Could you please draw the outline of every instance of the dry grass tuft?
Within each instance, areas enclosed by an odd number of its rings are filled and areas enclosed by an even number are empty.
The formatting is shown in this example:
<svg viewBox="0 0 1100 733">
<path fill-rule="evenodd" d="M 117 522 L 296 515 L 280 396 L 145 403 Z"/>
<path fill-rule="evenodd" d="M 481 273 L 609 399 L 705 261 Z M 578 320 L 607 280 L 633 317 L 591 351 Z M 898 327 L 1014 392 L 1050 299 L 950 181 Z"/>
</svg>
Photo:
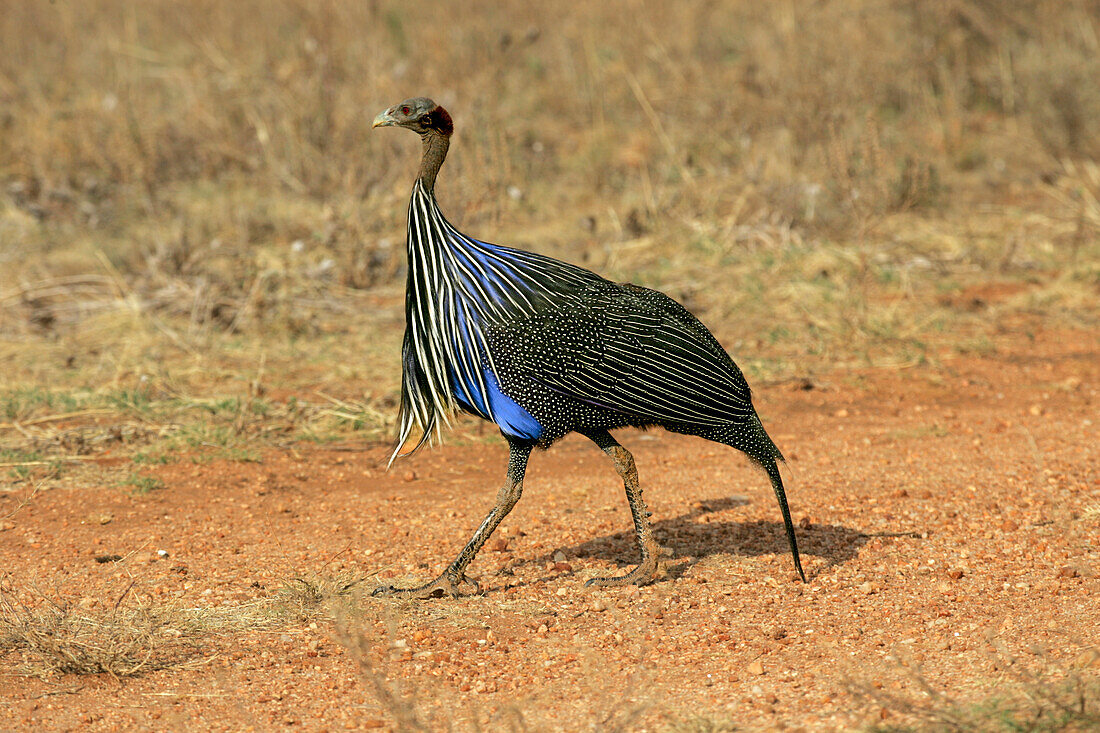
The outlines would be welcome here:
<svg viewBox="0 0 1100 733">
<path fill-rule="evenodd" d="M 54 674 L 107 674 L 116 678 L 131 677 L 157 670 L 176 668 L 194 663 L 202 652 L 202 637 L 208 625 L 203 617 L 181 607 L 153 605 L 139 600 L 126 602 L 130 589 L 104 607 L 84 608 L 70 601 L 38 594 L 31 600 L 6 585 L 0 585 L 0 650 L 20 652 L 26 674 L 45 677 Z"/>
<path fill-rule="evenodd" d="M 318 575 L 298 576 L 282 581 L 281 587 L 277 589 L 270 603 L 271 612 L 276 616 L 302 622 L 322 616 L 331 616 L 337 604 L 348 604 L 361 583 L 369 577 L 350 573 L 342 573 L 332 577 L 324 577 Z"/>
<path fill-rule="evenodd" d="M 180 668 L 207 662 L 210 644 L 220 636 L 271 629 L 332 616 L 338 603 L 349 605 L 353 590 L 364 578 L 341 573 L 333 577 L 297 577 L 286 581 L 271 597 L 246 604 L 205 608 L 160 603 L 140 596 L 133 581 L 115 597 L 85 597 L 76 601 L 36 590 L 14 588 L 6 581 L 0 583 L 0 652 L 19 654 L 21 674 L 44 677 L 54 674 L 107 674 L 117 678 L 132 677 L 158 670 Z"/>
</svg>

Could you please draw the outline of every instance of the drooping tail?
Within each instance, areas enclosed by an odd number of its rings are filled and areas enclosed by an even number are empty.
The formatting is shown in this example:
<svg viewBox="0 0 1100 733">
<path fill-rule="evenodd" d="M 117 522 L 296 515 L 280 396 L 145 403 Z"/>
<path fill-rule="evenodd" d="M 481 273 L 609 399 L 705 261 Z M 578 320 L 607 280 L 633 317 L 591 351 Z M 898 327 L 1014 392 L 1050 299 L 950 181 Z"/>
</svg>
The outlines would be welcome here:
<svg viewBox="0 0 1100 733">
<path fill-rule="evenodd" d="M 778 463 L 785 460 L 782 454 L 763 427 L 758 417 L 754 415 L 752 423 L 744 431 L 739 433 L 736 440 L 732 445 L 747 454 L 751 460 L 762 468 L 768 476 L 782 513 L 785 530 L 795 567 L 803 582 L 807 582 L 801 563 L 793 524 Z"/>
<path fill-rule="evenodd" d="M 775 458 L 764 460 L 753 458 L 764 468 L 770 480 L 782 513 L 786 533 L 795 566 L 803 582 L 807 581 L 801 564 L 797 542 L 781 476 Z"/>
</svg>

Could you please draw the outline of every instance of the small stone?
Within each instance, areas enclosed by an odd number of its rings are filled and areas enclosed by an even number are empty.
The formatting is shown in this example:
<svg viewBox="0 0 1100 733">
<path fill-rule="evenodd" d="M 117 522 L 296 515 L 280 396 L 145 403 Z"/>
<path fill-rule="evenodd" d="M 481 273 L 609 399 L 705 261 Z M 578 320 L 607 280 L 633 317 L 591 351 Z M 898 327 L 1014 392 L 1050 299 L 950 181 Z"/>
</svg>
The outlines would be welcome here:
<svg viewBox="0 0 1100 733">
<path fill-rule="evenodd" d="M 842 408 L 834 412 L 834 416 L 839 418 L 843 418 L 848 417 L 849 413 L 847 409 Z"/>
<path fill-rule="evenodd" d="M 1063 566 L 1057 573 L 1057 577 L 1062 578 L 1075 578 L 1079 576 L 1079 572 L 1075 568 L 1068 566 Z"/>
<path fill-rule="evenodd" d="M 858 586 L 858 588 L 863 594 L 868 595 L 872 594 L 874 591 L 874 587 L 871 582 L 867 581 Z"/>
<path fill-rule="evenodd" d="M 565 562 L 567 558 L 564 553 L 560 549 L 554 553 L 553 558 L 554 562 Z"/>
<path fill-rule="evenodd" d="M 1005 520 L 1001 526 L 1003 531 L 1008 532 L 1015 531 L 1018 527 L 1017 523 L 1012 520 Z"/>
<path fill-rule="evenodd" d="M 955 569 L 948 572 L 948 577 L 954 580 L 958 580 L 965 576 L 962 570 Z"/>
<path fill-rule="evenodd" d="M 415 481 L 419 475 L 414 471 L 410 470 L 405 473 L 403 477 L 404 481 L 409 482 Z"/>
<path fill-rule="evenodd" d="M 563 597 L 567 595 L 568 591 L 565 587 L 561 587 L 556 591 L 556 595 L 559 597 Z"/>
<path fill-rule="evenodd" d="M 758 660 L 752 662 L 746 667 L 746 671 L 750 674 L 759 676 L 765 674 L 765 671 L 762 663 Z"/>
<path fill-rule="evenodd" d="M 602 612 L 606 611 L 609 607 L 608 603 L 602 598 L 597 598 L 592 603 L 591 607 L 594 612 Z"/>
<path fill-rule="evenodd" d="M 554 571 L 561 572 L 571 572 L 573 569 L 569 563 L 565 562 L 556 562 L 553 567 Z"/>
<path fill-rule="evenodd" d="M 15 528 L 16 525 L 15 522 L 8 519 L 0 520 L 0 531 L 8 531 Z"/>
<path fill-rule="evenodd" d="M 1042 406 L 1038 404 L 1035 404 L 1029 407 L 1029 413 L 1033 416 L 1041 416 L 1044 411 Z"/>
<path fill-rule="evenodd" d="M 499 538 L 494 541 L 492 546 L 492 550 L 498 552 L 503 552 L 508 550 L 508 543 L 507 539 L 503 538 Z"/>
</svg>

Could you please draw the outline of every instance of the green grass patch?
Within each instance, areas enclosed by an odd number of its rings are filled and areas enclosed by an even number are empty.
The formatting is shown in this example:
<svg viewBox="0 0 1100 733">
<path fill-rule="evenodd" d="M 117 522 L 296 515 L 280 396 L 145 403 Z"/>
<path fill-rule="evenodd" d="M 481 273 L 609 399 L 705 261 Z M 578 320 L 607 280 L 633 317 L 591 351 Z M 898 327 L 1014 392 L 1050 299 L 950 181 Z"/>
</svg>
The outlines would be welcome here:
<svg viewBox="0 0 1100 733">
<path fill-rule="evenodd" d="M 141 465 L 164 465 L 171 462 L 170 457 L 166 454 L 153 451 L 138 451 L 131 456 L 131 460 L 136 464 Z"/>
<path fill-rule="evenodd" d="M 166 485 L 162 480 L 156 477 L 135 473 L 131 473 L 121 484 L 131 488 L 131 493 L 138 494 L 147 494 L 151 492 L 165 489 Z"/>
<path fill-rule="evenodd" d="M 46 411 L 57 412 L 66 412 L 81 409 L 84 405 L 82 399 L 69 392 L 48 390 L 40 387 L 33 386 L 13 389 L 0 393 L 0 413 L 5 419 L 16 422 L 35 417 Z"/>
</svg>

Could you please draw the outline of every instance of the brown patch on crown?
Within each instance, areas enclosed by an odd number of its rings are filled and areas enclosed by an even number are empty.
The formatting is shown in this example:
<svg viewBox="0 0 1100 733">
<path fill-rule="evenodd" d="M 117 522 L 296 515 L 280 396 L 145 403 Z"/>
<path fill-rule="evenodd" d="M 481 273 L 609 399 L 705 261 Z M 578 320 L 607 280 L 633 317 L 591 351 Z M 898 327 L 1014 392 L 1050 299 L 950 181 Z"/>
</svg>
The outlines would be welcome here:
<svg viewBox="0 0 1100 733">
<path fill-rule="evenodd" d="M 439 105 L 430 114 L 430 119 L 428 126 L 438 131 L 446 136 L 451 136 L 453 132 L 453 120 L 447 111 Z"/>
</svg>

